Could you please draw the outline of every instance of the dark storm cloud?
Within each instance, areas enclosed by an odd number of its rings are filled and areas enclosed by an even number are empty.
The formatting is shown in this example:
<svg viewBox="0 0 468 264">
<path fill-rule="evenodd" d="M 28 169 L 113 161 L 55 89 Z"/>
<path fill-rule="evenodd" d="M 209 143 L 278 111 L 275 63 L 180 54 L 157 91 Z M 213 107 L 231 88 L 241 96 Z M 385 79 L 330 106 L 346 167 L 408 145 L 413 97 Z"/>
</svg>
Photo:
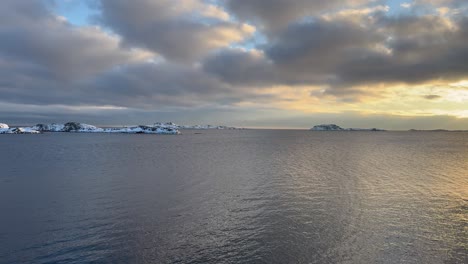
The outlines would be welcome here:
<svg viewBox="0 0 468 264">
<path fill-rule="evenodd" d="M 189 61 L 199 58 L 214 49 L 228 45 L 233 42 L 239 42 L 253 33 L 253 29 L 248 25 L 219 20 L 215 13 L 210 13 L 210 20 L 202 19 L 207 17 L 203 8 L 208 8 L 204 3 L 197 0 L 137 0 L 133 1 L 119 0 L 100 0 L 102 15 L 97 19 L 102 23 L 123 36 L 127 44 L 145 47 L 159 53 L 168 59 L 179 61 Z"/>
</svg>

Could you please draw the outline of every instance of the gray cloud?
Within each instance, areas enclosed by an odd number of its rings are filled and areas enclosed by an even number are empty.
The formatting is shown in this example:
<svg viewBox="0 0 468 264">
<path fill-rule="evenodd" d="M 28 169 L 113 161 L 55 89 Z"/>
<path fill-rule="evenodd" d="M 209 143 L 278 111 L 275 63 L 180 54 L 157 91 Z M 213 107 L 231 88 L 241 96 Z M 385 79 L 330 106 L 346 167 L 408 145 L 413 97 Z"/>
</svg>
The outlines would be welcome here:
<svg viewBox="0 0 468 264">
<path fill-rule="evenodd" d="M 21 1 L 7 0 L 2 2 L 2 8 L 0 8 L 0 55 L 2 60 L 12 62 L 16 64 L 28 64 L 32 67 L 36 66 L 42 68 L 43 73 L 49 75 L 47 78 L 68 79 L 81 78 L 104 71 L 117 65 L 132 63 L 139 60 L 141 55 L 137 52 L 121 48 L 119 38 L 107 34 L 98 28 L 94 27 L 74 27 L 62 18 L 55 15 L 38 1 Z"/>
<path fill-rule="evenodd" d="M 435 80 L 456 81 L 468 78 L 468 18 L 464 1 L 433 1 L 436 6 L 447 6 L 460 9 L 453 13 L 443 15 L 432 11 L 410 12 L 395 17 L 385 13 L 385 8 L 374 8 L 380 1 L 363 0 L 349 1 L 343 6 L 343 1 L 274 0 L 270 1 L 248 0 L 203 1 L 199 0 L 94 0 L 99 11 L 96 18 L 100 26 L 75 26 L 51 11 L 42 1 L 26 0 L 4 0 L 0 5 L 0 103 L 6 105 L 2 110 L 3 118 L 44 118 L 48 120 L 59 111 L 69 115 L 97 120 L 99 115 L 110 118 L 118 115 L 134 118 L 139 115 L 150 118 L 153 113 L 179 118 L 188 112 L 201 115 L 227 108 L 231 111 L 243 103 L 266 105 L 286 99 L 266 93 L 271 87 L 279 85 L 297 86 L 318 85 L 327 89 L 309 93 L 315 97 L 332 95 L 342 101 L 351 102 L 364 95 L 372 95 L 375 84 L 393 84 L 398 83 L 417 84 Z M 258 44 L 235 45 L 250 38 L 254 28 L 245 23 L 252 23 L 265 39 Z M 258 116 L 265 116 L 257 107 L 244 109 L 258 112 Z M 230 13 L 217 6 L 208 3 L 221 3 Z M 424 99 L 433 100 L 438 98 L 428 94 Z M 344 11 L 344 6 L 357 9 Z M 94 106 L 114 106 L 101 109 Z M 238 118 L 244 118 L 248 114 L 244 112 Z M 263 88 L 262 96 L 256 92 Z"/>
<path fill-rule="evenodd" d="M 468 77 L 468 48 L 466 44 L 468 40 L 468 17 L 457 17 L 448 22 L 447 18 L 432 15 L 424 16 L 409 16 L 389 17 L 381 13 L 377 13 L 365 19 L 356 22 L 345 17 L 334 19 L 316 19 L 315 21 L 292 24 L 286 29 L 274 35 L 267 44 L 261 47 L 266 55 L 260 59 L 254 58 L 247 52 L 234 52 L 229 50 L 215 55 L 205 61 L 205 69 L 228 82 L 257 85 L 293 84 L 318 84 L 328 86 L 327 94 L 343 95 L 356 93 L 355 86 L 385 83 L 422 83 L 433 80 L 456 80 Z M 228 64 L 233 67 L 221 67 Z"/>
<path fill-rule="evenodd" d="M 313 22 L 294 24 L 274 38 L 265 48 L 266 54 L 281 70 L 285 70 L 306 75 L 311 74 L 322 74 L 335 75 L 335 67 L 361 51 L 369 52 L 371 47 L 375 44 L 383 41 L 384 37 L 366 27 L 346 21 L 332 21 L 318 20 Z"/>
<path fill-rule="evenodd" d="M 439 79 L 449 80 L 467 77 L 468 66 L 465 62 L 468 58 L 468 48 L 465 44 L 468 40 L 468 21 L 466 17 L 455 21 L 452 29 L 443 18 L 430 16 L 428 17 L 413 17 L 383 18 L 377 25 L 384 28 L 386 35 L 391 37 L 385 44 L 391 52 L 390 54 L 367 53 L 363 56 L 356 56 L 347 61 L 342 62 L 336 70 L 342 82 L 346 84 L 385 82 L 394 82 L 417 83 Z"/>
<path fill-rule="evenodd" d="M 426 6 L 438 7 L 442 7 L 459 8 L 467 5 L 466 1 L 464 0 L 414 0 L 414 5 L 417 6 L 428 7 Z"/>
<path fill-rule="evenodd" d="M 34 67 L 29 69 L 22 65 L 12 68 L 10 64 L 5 69 L 0 62 L 0 75 L 3 79 L 0 83 L 1 101 L 40 105 L 46 105 L 61 104 L 73 106 L 88 105 L 103 105 L 143 109 L 186 108 L 195 108 L 207 105 L 215 106 L 230 105 L 249 99 L 262 100 L 268 96 L 259 96 L 245 88 L 233 86 L 223 82 L 215 77 L 204 72 L 196 67 L 162 63 L 163 64 L 145 63 L 132 65 L 111 70 L 95 77 L 77 81 L 63 81 L 50 78 L 39 69 Z M 32 73 L 37 75 L 32 77 Z"/>
<path fill-rule="evenodd" d="M 248 25 L 219 20 L 213 12 L 207 13 L 203 10 L 208 8 L 205 3 L 195 0 L 137 0 L 133 1 L 119 0 L 100 0 L 102 14 L 98 19 L 101 23 L 109 27 L 122 36 L 128 45 L 135 45 L 150 49 L 161 54 L 168 59 L 185 62 L 197 59 L 214 49 L 227 46 L 231 43 L 242 41 L 253 33 L 253 28 Z M 219 13 L 224 11 L 215 9 Z M 213 11 L 214 6 L 210 6 Z"/>
<path fill-rule="evenodd" d="M 348 1 L 336 0 L 329 0 L 325 1 L 321 0 L 272 0 L 268 1 L 260 0 L 224 0 L 226 7 L 241 19 L 250 21 L 261 25 L 269 30 L 274 30 L 283 29 L 291 23 L 295 23 L 305 17 L 312 17 L 323 13 L 324 12 L 336 10 L 349 7 L 358 7 L 370 3 L 374 3 L 375 4 L 383 1 L 367 0 L 352 0 Z"/>
<path fill-rule="evenodd" d="M 303 85 L 312 84 L 329 85 L 340 77 L 336 71 L 337 67 L 346 61 L 361 53 L 370 53 L 373 46 L 385 40 L 385 36 L 354 23 L 347 21 L 329 21 L 322 19 L 315 20 L 317 21 L 292 24 L 285 30 L 278 33 L 266 44 L 261 47 L 265 52 L 259 54 L 254 52 L 228 49 L 212 55 L 203 62 L 205 70 L 220 77 L 225 81 L 233 84 L 256 85 L 270 86 L 275 84 L 296 85 Z"/>
<path fill-rule="evenodd" d="M 146 63 L 147 53 L 142 50 L 121 47 L 120 37 L 109 34 L 96 27 L 76 27 L 55 15 L 43 4 L 37 1 L 10 1 L 3 2 L 0 11 L 0 73 L 0 101 L 18 104 L 49 105 L 61 104 L 66 105 L 109 105 L 139 108 L 185 107 L 208 104 L 227 105 L 237 102 L 251 95 L 247 92 L 222 82 L 191 65 L 167 63 Z"/>
<path fill-rule="evenodd" d="M 430 94 L 431 95 L 426 95 L 422 97 L 428 100 L 436 100 L 441 98 L 441 97 L 440 95 L 436 95 Z"/>
<path fill-rule="evenodd" d="M 91 84 L 85 84 L 86 87 L 93 87 L 93 93 L 97 94 L 95 103 L 102 104 L 113 104 L 117 102 L 122 106 L 145 108 L 149 109 L 154 108 L 169 107 L 173 106 L 178 107 L 195 107 L 207 104 L 216 105 L 228 105 L 242 100 L 253 95 L 241 89 L 222 82 L 216 78 L 204 72 L 200 69 L 196 67 L 165 63 L 159 64 L 148 63 L 144 64 L 127 67 L 100 76 L 95 80 L 91 80 Z"/>
<path fill-rule="evenodd" d="M 203 62 L 203 67 L 205 71 L 217 76 L 225 82 L 236 85 L 258 85 L 256 86 L 269 85 L 283 81 L 276 73 L 275 65 L 261 54 L 237 49 L 224 49 L 205 58 Z"/>
</svg>

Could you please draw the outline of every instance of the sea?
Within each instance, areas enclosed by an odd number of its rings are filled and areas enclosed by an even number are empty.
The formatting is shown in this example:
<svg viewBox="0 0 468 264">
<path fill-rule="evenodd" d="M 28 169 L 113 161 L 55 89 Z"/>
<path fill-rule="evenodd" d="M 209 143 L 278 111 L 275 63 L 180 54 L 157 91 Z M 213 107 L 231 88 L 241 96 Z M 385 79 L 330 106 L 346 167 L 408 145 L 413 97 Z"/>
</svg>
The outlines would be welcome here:
<svg viewBox="0 0 468 264">
<path fill-rule="evenodd" d="M 0 135 L 0 263 L 340 263 L 468 263 L 468 132 L 388 132 L 344 131 L 328 132 L 296 130 L 185 130 L 178 136 L 113 134 L 47 133 L 36 135 Z"/>
</svg>

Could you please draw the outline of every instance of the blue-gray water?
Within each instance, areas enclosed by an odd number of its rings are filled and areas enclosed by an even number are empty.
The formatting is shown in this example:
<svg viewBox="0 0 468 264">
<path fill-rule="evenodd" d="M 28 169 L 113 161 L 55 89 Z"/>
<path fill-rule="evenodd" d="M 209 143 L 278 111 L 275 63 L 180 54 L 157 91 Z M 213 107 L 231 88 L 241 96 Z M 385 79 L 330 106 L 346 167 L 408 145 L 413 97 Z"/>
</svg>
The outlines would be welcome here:
<svg viewBox="0 0 468 264">
<path fill-rule="evenodd" d="M 186 131 L 180 136 L 82 134 L 0 135 L 0 263 L 315 263 L 468 263 L 468 133 L 424 132 L 322 132 L 301 131 L 245 130 L 241 131 Z"/>
</svg>

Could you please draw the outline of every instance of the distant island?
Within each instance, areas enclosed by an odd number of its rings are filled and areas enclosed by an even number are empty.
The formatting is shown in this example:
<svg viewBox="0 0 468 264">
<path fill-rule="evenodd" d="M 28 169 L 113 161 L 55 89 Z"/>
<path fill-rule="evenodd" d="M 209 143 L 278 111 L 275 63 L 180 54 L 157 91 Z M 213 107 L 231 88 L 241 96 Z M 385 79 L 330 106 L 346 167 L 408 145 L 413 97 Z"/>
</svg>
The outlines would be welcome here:
<svg viewBox="0 0 468 264">
<path fill-rule="evenodd" d="M 423 130 L 415 129 L 411 129 L 407 131 L 412 132 L 468 132 L 468 130 L 455 130 L 439 129 L 435 129 Z"/>
<path fill-rule="evenodd" d="M 175 135 L 180 134 L 180 130 L 185 129 L 193 129 L 197 130 L 212 129 L 236 129 L 238 128 L 223 126 L 204 125 L 186 126 L 182 126 L 171 122 L 165 123 L 156 123 L 152 125 L 125 126 L 121 127 L 105 128 L 95 127 L 97 126 L 76 122 L 70 122 L 63 124 L 58 124 L 54 123 L 50 124 L 39 124 L 29 127 L 11 127 L 5 123 L 0 123 L 0 134 L 38 134 L 46 132 L 58 132 L 81 133 L 114 133 L 137 134 L 154 134 Z"/>
<path fill-rule="evenodd" d="M 168 122 L 164 123 L 158 122 L 151 125 L 122 126 L 116 127 L 109 127 L 103 128 L 84 123 L 74 122 L 69 122 L 62 124 L 55 123 L 47 124 L 39 124 L 28 127 L 10 127 L 8 124 L 0 123 L 0 134 L 37 134 L 53 132 L 80 133 L 112 133 L 135 134 L 148 134 L 171 135 L 176 135 L 181 134 L 181 130 L 242 130 L 246 128 L 239 128 L 226 126 L 204 125 L 179 125 L 172 122 Z M 320 124 L 322 125 L 317 125 L 310 129 L 312 131 L 369 131 L 378 132 L 387 130 L 376 128 L 343 128 L 335 124 Z M 422 130 L 410 129 L 409 132 L 468 132 L 467 130 L 447 130 L 443 129 L 427 130 Z"/>
<path fill-rule="evenodd" d="M 386 131 L 386 130 L 375 128 L 366 129 L 362 128 L 343 128 L 335 124 L 324 124 L 320 125 L 317 125 L 310 129 L 313 131 Z"/>
</svg>

